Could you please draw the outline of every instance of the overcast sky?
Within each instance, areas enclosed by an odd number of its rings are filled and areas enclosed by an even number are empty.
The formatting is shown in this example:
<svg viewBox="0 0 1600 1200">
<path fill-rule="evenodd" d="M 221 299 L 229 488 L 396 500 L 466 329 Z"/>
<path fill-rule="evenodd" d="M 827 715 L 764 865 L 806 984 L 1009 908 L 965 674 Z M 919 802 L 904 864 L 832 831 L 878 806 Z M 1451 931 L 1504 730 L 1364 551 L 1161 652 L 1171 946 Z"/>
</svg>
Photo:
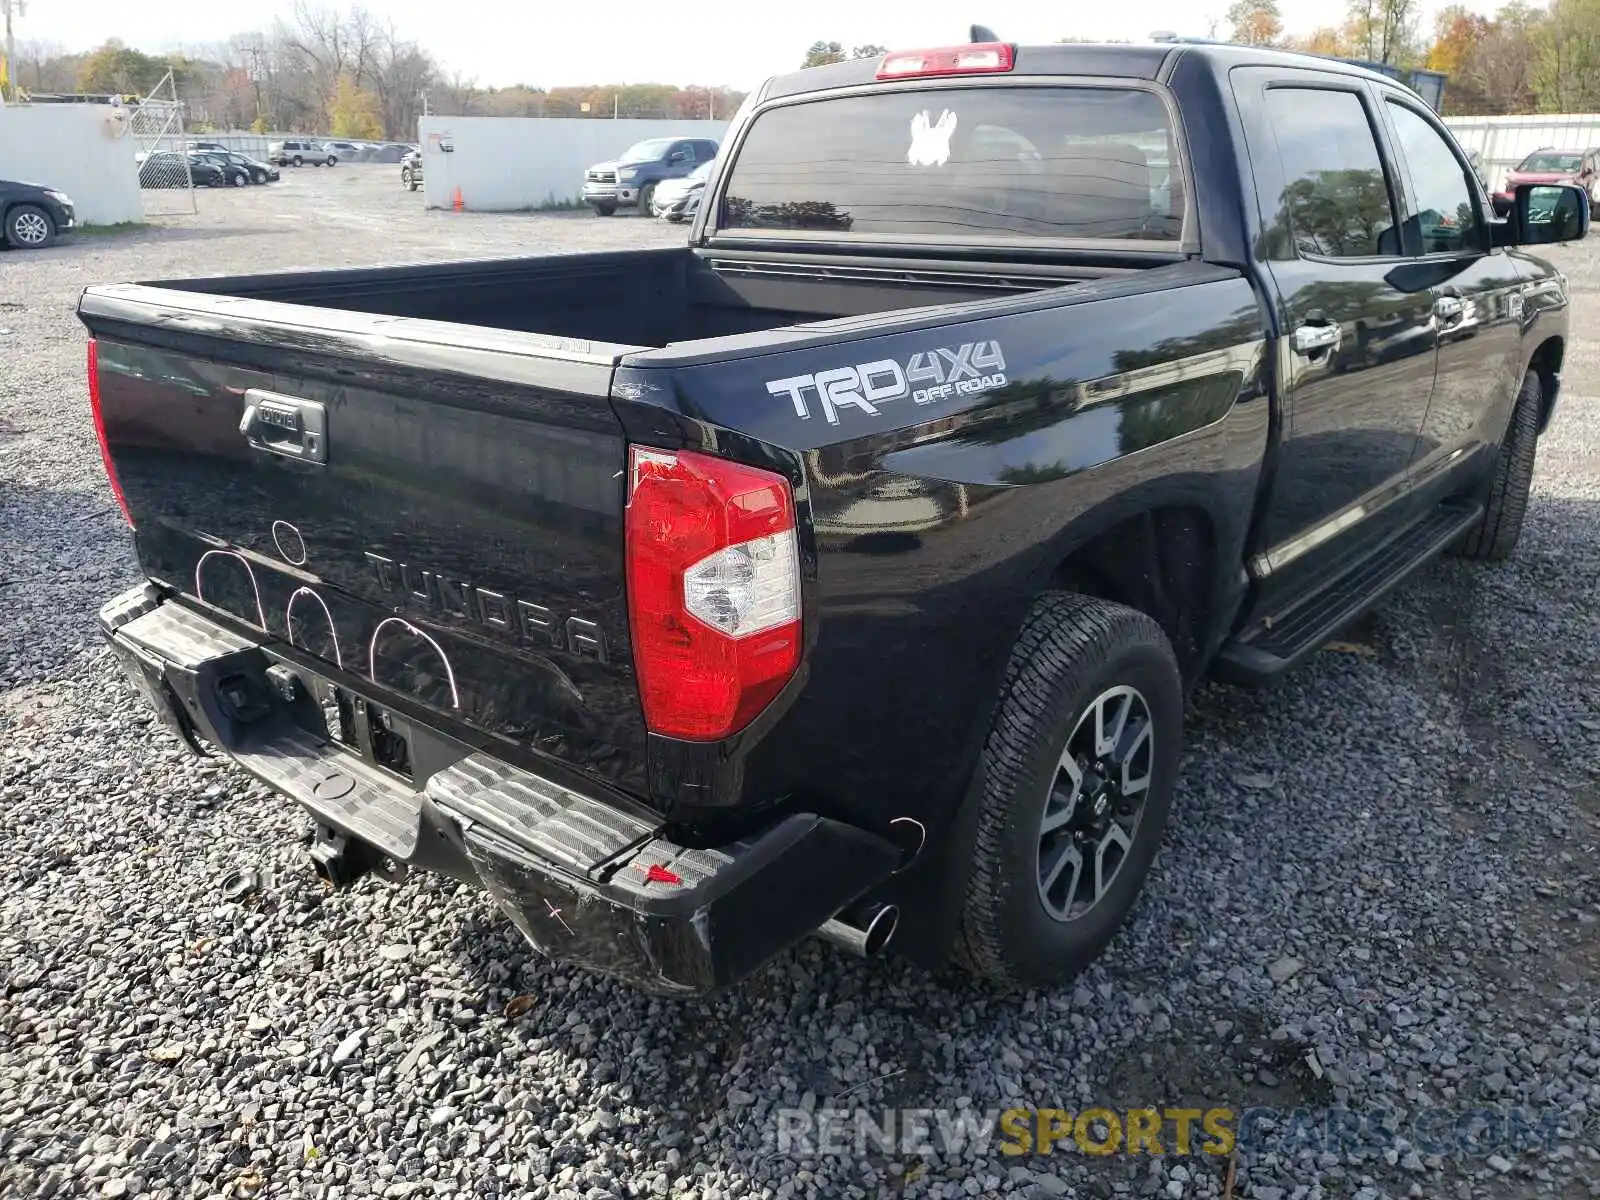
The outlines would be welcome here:
<svg viewBox="0 0 1600 1200">
<path fill-rule="evenodd" d="M 962 40 L 971 21 L 982 21 L 1006 40 L 1028 43 L 1073 37 L 1143 39 L 1156 29 L 1203 36 L 1208 13 L 1224 14 L 1231 0 L 1126 0 L 1110 3 L 1051 3 L 1045 0 L 807 0 L 796 3 L 698 3 L 672 0 L 366 0 L 366 7 L 430 50 L 448 70 L 458 70 L 485 86 L 526 83 L 544 87 L 586 83 L 645 82 L 725 84 L 745 89 L 767 76 L 796 68 L 807 46 L 818 39 L 913 48 Z M 27 15 L 15 21 L 18 38 L 46 40 L 78 51 L 114 37 L 147 51 L 202 46 L 241 31 L 269 26 L 273 17 L 291 10 L 292 0 L 161 0 L 145 4 L 121 0 L 29 0 Z M 1304 32 L 1344 9 L 1339 0 L 1279 0 L 1289 32 Z M 1425 23 L 1443 0 L 1423 0 Z M 1468 7 L 1488 12 L 1494 0 L 1467 0 Z"/>
</svg>

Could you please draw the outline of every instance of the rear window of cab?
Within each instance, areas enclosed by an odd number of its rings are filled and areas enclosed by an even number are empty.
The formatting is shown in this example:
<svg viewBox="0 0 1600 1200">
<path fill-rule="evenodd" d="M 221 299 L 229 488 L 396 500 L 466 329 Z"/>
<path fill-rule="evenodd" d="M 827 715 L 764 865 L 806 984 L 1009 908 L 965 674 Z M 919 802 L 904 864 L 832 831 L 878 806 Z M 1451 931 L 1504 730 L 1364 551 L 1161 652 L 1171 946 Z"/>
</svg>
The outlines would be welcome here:
<svg viewBox="0 0 1600 1200">
<path fill-rule="evenodd" d="M 758 114 L 736 152 L 718 213 L 718 230 L 742 236 L 813 234 L 874 239 L 1009 238 L 1175 242 L 1182 236 L 1184 195 L 1169 113 L 1160 96 L 1148 90 L 1117 87 L 983 87 L 877 91 L 780 105 Z"/>
</svg>

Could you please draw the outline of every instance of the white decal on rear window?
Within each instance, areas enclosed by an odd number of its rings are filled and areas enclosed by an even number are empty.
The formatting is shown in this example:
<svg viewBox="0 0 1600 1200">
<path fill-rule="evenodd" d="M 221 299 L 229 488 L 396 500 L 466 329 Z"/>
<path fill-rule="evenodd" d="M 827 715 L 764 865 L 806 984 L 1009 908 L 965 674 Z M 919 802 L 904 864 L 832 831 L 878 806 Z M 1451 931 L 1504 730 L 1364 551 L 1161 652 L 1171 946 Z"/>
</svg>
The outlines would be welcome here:
<svg viewBox="0 0 1600 1200">
<path fill-rule="evenodd" d="M 917 166 L 941 166 L 947 163 L 950 157 L 950 141 L 957 125 L 957 118 L 953 111 L 945 109 L 936 123 L 930 123 L 927 111 L 920 111 L 914 116 L 911 123 L 912 142 L 907 155 L 908 163 Z"/>
</svg>

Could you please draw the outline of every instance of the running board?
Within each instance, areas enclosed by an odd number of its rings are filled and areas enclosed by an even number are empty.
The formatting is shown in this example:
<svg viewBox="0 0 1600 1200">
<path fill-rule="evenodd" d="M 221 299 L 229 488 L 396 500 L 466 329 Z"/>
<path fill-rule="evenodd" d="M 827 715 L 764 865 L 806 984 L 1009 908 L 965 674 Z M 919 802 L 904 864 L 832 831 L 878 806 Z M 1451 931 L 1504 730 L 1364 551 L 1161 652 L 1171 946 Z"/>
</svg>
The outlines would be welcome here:
<svg viewBox="0 0 1600 1200">
<path fill-rule="evenodd" d="M 1271 682 L 1313 653 L 1341 629 L 1377 603 L 1416 569 L 1449 546 L 1478 521 L 1483 511 L 1480 503 L 1448 502 L 1283 614 L 1278 614 L 1242 632 L 1221 648 L 1211 670 L 1215 677 L 1230 683 L 1257 685 Z"/>
</svg>

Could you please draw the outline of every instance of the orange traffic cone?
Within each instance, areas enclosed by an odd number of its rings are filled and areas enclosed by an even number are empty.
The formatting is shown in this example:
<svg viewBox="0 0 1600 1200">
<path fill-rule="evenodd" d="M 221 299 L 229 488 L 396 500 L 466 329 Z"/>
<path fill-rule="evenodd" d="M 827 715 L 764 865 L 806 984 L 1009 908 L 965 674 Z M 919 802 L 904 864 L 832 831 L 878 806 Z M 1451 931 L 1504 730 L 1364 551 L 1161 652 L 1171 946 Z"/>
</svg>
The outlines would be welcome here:
<svg viewBox="0 0 1600 1200">
<path fill-rule="evenodd" d="M 452 207 L 454 211 L 459 212 L 464 211 L 464 202 L 461 188 L 458 185 L 453 192 Z"/>
</svg>

